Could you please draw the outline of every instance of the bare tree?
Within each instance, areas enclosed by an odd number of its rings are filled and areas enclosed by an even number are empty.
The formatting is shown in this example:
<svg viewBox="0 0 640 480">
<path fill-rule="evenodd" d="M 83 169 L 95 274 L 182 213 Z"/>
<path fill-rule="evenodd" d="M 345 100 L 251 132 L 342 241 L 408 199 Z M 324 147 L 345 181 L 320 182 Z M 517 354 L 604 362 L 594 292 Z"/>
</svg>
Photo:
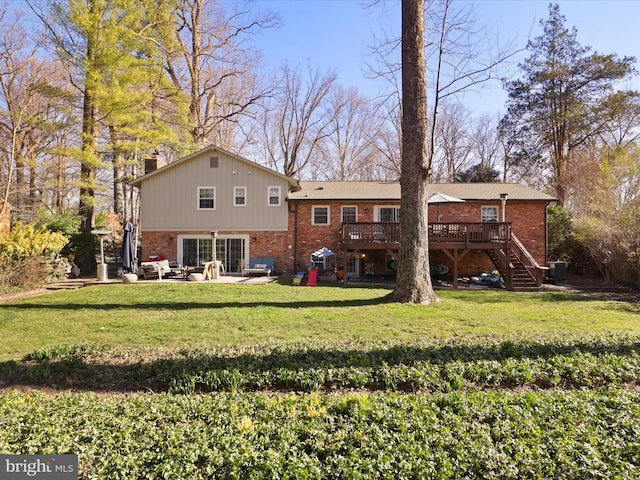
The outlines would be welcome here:
<svg viewBox="0 0 640 480">
<path fill-rule="evenodd" d="M 376 139 L 377 157 L 380 159 L 377 163 L 377 167 L 382 173 L 381 175 L 382 179 L 391 179 L 395 180 L 399 179 L 401 170 L 402 118 L 402 109 L 386 101 L 377 112 L 381 118 L 381 124 L 378 135 Z"/>
<path fill-rule="evenodd" d="M 378 134 L 378 124 L 375 110 L 376 106 L 372 101 L 359 94 L 356 88 L 346 89 L 338 84 L 330 94 L 329 101 L 330 134 L 319 144 L 319 163 L 325 179 L 342 181 L 353 180 L 370 180 L 375 173 L 375 160 L 376 156 L 375 141 Z"/>
<path fill-rule="evenodd" d="M 472 152 L 471 123 L 470 113 L 459 103 L 445 102 L 440 113 L 440 121 L 433 137 L 435 141 L 433 147 L 436 152 L 434 159 L 434 181 L 441 182 L 451 182 L 459 171 L 467 167 Z"/>
<path fill-rule="evenodd" d="M 197 148 L 212 143 L 229 148 L 234 144 L 238 128 L 242 126 L 242 118 L 253 117 L 259 101 L 271 93 L 271 87 L 260 84 L 258 71 L 259 57 L 247 44 L 247 38 L 258 30 L 275 26 L 278 19 L 273 13 L 252 14 L 249 2 L 240 4 L 237 10 L 230 12 L 226 9 L 231 3 L 216 0 L 179 0 L 179 7 L 176 11 L 175 42 L 166 46 L 166 70 L 175 87 L 183 91 L 187 100 L 192 142 Z"/>
<path fill-rule="evenodd" d="M 500 119 L 499 114 L 483 114 L 475 120 L 472 135 L 472 154 L 477 164 L 487 168 L 497 169 L 501 168 L 500 163 L 502 159 L 502 146 L 499 138 L 498 129 Z"/>
<path fill-rule="evenodd" d="M 52 61 L 43 57 L 36 44 L 29 39 L 26 30 L 22 27 L 23 19 L 20 15 L 13 17 L 4 11 L 0 13 L 0 23 L 2 27 L 0 37 L 0 133 L 6 141 L 1 144 L 7 146 L 3 164 L 3 206 L 9 198 L 18 216 L 21 220 L 30 220 L 40 205 L 46 206 L 45 193 L 48 186 L 38 173 L 38 159 L 45 153 L 51 138 L 64 121 L 63 115 L 47 95 L 50 86 L 59 76 Z M 52 122 L 52 117 L 58 121 Z"/>
<path fill-rule="evenodd" d="M 467 4 L 459 8 L 452 0 L 426 0 L 427 13 L 425 21 L 425 49 L 427 57 L 428 93 L 431 107 L 429 112 L 430 116 L 429 135 L 431 162 L 438 152 L 437 143 L 442 104 L 446 101 L 454 103 L 457 97 L 463 93 L 480 89 L 486 82 L 499 79 L 504 65 L 520 50 L 516 49 L 513 41 L 499 44 L 497 35 L 492 35 L 487 28 L 478 24 L 473 4 Z M 392 109 L 395 104 L 400 108 L 398 101 L 400 94 L 398 76 L 401 70 L 397 59 L 398 39 L 392 35 L 388 35 L 371 47 L 371 55 L 375 60 L 375 64 L 369 64 L 370 75 L 385 79 L 389 86 L 387 99 Z"/>
<path fill-rule="evenodd" d="M 281 170 L 286 176 L 293 177 L 300 175 L 316 153 L 319 142 L 332 133 L 330 110 L 327 101 L 328 96 L 335 84 L 336 74 L 333 70 L 323 74 L 317 70 L 309 70 L 306 83 L 301 74 L 285 64 L 282 68 L 282 88 L 275 96 L 274 102 L 265 113 L 263 120 L 263 134 L 268 161 L 272 167 Z"/>
</svg>

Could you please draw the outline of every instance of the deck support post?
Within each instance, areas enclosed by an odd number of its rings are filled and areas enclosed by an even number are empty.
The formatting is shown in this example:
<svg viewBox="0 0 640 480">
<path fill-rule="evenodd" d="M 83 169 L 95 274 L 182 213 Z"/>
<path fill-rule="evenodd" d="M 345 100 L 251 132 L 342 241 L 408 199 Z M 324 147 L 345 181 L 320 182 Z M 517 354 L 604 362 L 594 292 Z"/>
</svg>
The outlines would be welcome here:
<svg viewBox="0 0 640 480">
<path fill-rule="evenodd" d="M 471 250 L 468 248 L 463 250 L 457 249 L 452 249 L 452 253 L 447 249 L 442 249 L 447 256 L 452 260 L 453 264 L 453 285 L 454 289 L 458 289 L 458 262 Z"/>
</svg>

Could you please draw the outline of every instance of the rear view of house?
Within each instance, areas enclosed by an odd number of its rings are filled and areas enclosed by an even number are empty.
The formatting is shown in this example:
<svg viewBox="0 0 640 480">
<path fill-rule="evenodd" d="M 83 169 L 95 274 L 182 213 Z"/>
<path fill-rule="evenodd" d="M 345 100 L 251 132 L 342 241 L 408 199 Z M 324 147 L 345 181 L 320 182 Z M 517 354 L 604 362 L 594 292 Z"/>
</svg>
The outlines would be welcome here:
<svg viewBox="0 0 640 480">
<path fill-rule="evenodd" d="M 222 261 L 226 272 L 241 272 L 253 257 L 274 258 L 274 268 L 279 272 L 286 271 L 286 266 L 293 264 L 293 242 L 289 230 L 289 216 L 287 198 L 289 192 L 298 188 L 297 182 L 255 163 L 220 149 L 210 147 L 197 152 L 169 165 L 148 173 L 131 183 L 142 190 L 141 226 L 142 238 L 142 260 L 157 255 L 176 262 L 180 265 L 198 267 L 213 259 L 213 242 L 217 245 L 215 259 Z"/>
<path fill-rule="evenodd" d="M 498 270 L 506 280 L 510 289 L 523 290 L 536 290 L 544 276 L 547 258 L 547 206 L 557 199 L 529 187 L 517 184 L 485 183 L 464 184 L 429 184 L 430 197 L 436 201 L 429 205 L 429 234 L 430 258 L 435 268 L 444 267 L 455 284 L 459 276 L 471 276 L 486 271 Z M 295 213 L 294 224 L 296 249 L 302 253 L 297 262 L 303 264 L 307 255 L 321 243 L 338 253 L 348 277 L 394 277 L 399 247 L 400 187 L 397 182 L 300 182 L 300 189 L 290 194 L 290 202 Z"/>
<path fill-rule="evenodd" d="M 214 259 L 222 261 L 226 273 L 247 272 L 251 258 L 269 259 L 270 270 L 277 274 L 291 274 L 308 269 L 312 260 L 316 268 L 330 270 L 340 265 L 348 277 L 394 277 L 399 249 L 400 187 L 398 182 L 298 182 L 260 165 L 220 149 L 209 147 L 131 182 L 142 190 L 142 258 L 161 256 L 184 266 L 199 266 Z M 446 272 L 456 285 L 459 276 L 470 276 L 489 270 L 498 270 L 511 290 L 536 290 L 544 276 L 547 258 L 547 207 L 555 198 L 526 186 L 515 184 L 486 183 L 482 184 L 430 184 L 429 227 L 430 258 L 435 269 Z M 311 254 L 325 247 L 334 252 L 335 256 L 313 260 Z"/>
</svg>

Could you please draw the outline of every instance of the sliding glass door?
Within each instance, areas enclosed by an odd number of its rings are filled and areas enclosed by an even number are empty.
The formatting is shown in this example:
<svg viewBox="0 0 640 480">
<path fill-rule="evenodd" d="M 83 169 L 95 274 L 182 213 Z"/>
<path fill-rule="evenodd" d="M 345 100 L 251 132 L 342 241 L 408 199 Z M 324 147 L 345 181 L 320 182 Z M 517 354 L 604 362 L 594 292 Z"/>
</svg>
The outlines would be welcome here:
<svg viewBox="0 0 640 480">
<path fill-rule="evenodd" d="M 241 272 L 246 265 L 246 254 L 247 238 L 217 238 L 216 258 L 222 261 L 227 272 Z"/>
<path fill-rule="evenodd" d="M 182 264 L 185 266 L 201 266 L 206 262 L 212 260 L 212 238 L 182 238 Z"/>
<path fill-rule="evenodd" d="M 223 262 L 226 272 L 240 272 L 246 264 L 248 254 L 247 250 L 248 242 L 248 236 L 237 236 L 227 237 L 221 236 L 216 239 L 216 259 Z M 179 255 L 182 265 L 187 266 L 202 266 L 205 262 L 213 260 L 212 249 L 212 237 L 190 237 L 186 236 L 181 238 Z"/>
</svg>

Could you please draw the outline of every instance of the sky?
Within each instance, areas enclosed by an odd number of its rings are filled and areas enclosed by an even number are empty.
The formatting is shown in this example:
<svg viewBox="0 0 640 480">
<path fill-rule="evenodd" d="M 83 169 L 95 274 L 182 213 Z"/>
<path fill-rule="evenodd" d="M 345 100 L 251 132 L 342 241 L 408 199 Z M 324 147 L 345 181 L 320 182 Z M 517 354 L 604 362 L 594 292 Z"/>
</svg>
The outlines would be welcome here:
<svg viewBox="0 0 640 480">
<path fill-rule="evenodd" d="M 308 65 L 323 70 L 333 67 L 338 73 L 338 81 L 345 87 L 356 86 L 360 92 L 369 96 L 376 96 L 381 90 L 380 82 L 366 78 L 368 47 L 374 43 L 374 37 L 381 37 L 383 31 L 400 36 L 400 0 L 385 0 L 383 6 L 365 8 L 368 3 L 360 0 L 256 0 L 257 6 L 279 12 L 282 24 L 280 28 L 267 30 L 260 35 L 259 45 L 269 66 L 276 68 L 284 62 L 304 68 Z M 565 18 L 567 27 L 576 27 L 578 43 L 601 53 L 640 58 L 640 0 L 568 0 L 556 2 Z M 477 0 L 473 2 L 454 0 L 454 4 L 473 3 L 478 25 L 486 25 L 488 30 L 506 41 L 513 40 L 519 48 L 525 47 L 528 39 L 543 33 L 539 22 L 548 18 L 550 2 L 545 0 Z M 499 79 L 485 84 L 481 92 L 466 95 L 463 100 L 466 107 L 474 114 L 504 112 L 504 103 L 507 97 Z M 524 52 L 503 71 L 505 76 L 518 74 L 517 62 L 529 55 Z M 636 78 L 629 87 L 640 90 L 640 79 Z"/>
</svg>

